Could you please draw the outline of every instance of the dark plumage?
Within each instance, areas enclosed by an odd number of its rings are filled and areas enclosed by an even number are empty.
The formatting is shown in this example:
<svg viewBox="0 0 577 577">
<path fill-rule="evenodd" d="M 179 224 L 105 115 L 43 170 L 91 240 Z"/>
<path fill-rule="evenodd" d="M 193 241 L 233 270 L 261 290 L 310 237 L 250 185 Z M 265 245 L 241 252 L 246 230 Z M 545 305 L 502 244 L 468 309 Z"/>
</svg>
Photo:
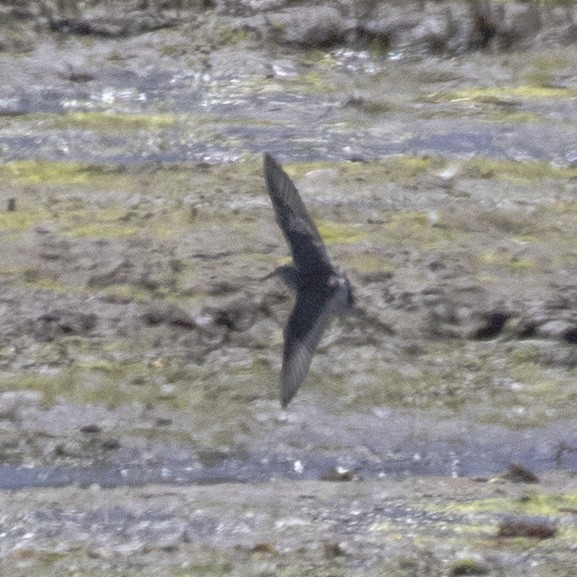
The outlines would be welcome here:
<svg viewBox="0 0 577 577">
<path fill-rule="evenodd" d="M 289 245 L 293 258 L 293 265 L 280 266 L 269 276 L 279 275 L 290 288 L 297 289 L 296 302 L 284 331 L 284 347 L 281 377 L 281 404 L 284 409 L 291 401 L 306 378 L 313 355 L 324 332 L 333 316 L 346 314 L 354 304 L 354 298 L 350 284 L 345 274 L 332 264 L 317 228 L 309 215 L 295 186 L 278 162 L 266 152 L 264 158 L 264 170 L 267 189 L 275 210 L 277 221 Z"/>
</svg>

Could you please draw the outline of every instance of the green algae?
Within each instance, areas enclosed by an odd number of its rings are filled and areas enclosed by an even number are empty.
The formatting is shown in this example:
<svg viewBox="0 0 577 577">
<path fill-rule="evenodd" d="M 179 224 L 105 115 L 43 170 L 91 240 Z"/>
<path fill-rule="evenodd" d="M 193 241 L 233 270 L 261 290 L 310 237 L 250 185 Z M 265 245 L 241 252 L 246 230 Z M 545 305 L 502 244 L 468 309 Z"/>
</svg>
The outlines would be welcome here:
<svg viewBox="0 0 577 577">
<path fill-rule="evenodd" d="M 365 254 L 356 255 L 348 257 L 348 264 L 347 268 L 350 268 L 362 273 L 377 272 L 394 272 L 394 266 L 390 259 L 387 259 L 377 254 Z"/>
<path fill-rule="evenodd" d="M 487 498 L 456 503 L 449 503 L 443 506 L 443 510 L 450 512 L 463 513 L 504 513 L 548 517 L 554 517 L 573 510 L 577 508 L 577 494 L 572 493 L 556 494 L 550 494 L 533 491 L 525 494 L 519 498 Z"/>
<path fill-rule="evenodd" d="M 479 261 L 482 265 L 491 266 L 503 267 L 515 272 L 529 272 L 535 269 L 537 265 L 535 261 L 530 259 L 516 258 L 513 257 L 509 254 L 493 249 L 489 249 L 481 252 L 478 257 Z"/>
<path fill-rule="evenodd" d="M 395 156 L 380 162 L 375 166 L 370 168 L 370 172 L 371 180 L 384 177 L 385 181 L 407 184 L 413 183 L 418 177 L 422 176 L 435 166 L 435 161 L 432 157 L 422 156 Z M 354 171 L 354 167 L 347 167 L 349 172 Z"/>
<path fill-rule="evenodd" d="M 87 164 L 74 162 L 54 162 L 29 160 L 31 161 L 16 161 L 5 164 L 2 171 L 6 173 L 9 179 L 18 183 L 39 184 L 86 184 L 90 178 L 90 172 L 91 166 Z"/>
<path fill-rule="evenodd" d="M 311 369 L 311 390 L 331 391 L 331 396 L 341 399 L 341 405 L 355 408 L 384 406 L 411 409 L 437 408 L 455 415 L 466 415 L 470 411 L 477 423 L 497 424 L 515 430 L 544 426 L 553 418 L 559 421 L 572 418 L 571 406 L 575 399 L 573 389 L 574 373 L 545 368 L 535 363 L 531 355 L 534 348 L 531 344 L 526 355 L 520 355 L 516 348 L 503 359 L 502 343 L 492 342 L 461 341 L 452 339 L 447 342 L 428 342 L 425 350 L 416 360 L 403 360 L 402 367 L 380 360 L 375 356 L 371 362 L 364 361 L 362 387 L 350 387 L 350 380 L 353 376 L 332 377 L 318 369 L 314 362 Z"/>
<path fill-rule="evenodd" d="M 119 222 L 102 221 L 100 222 L 90 222 L 82 225 L 78 225 L 71 229 L 63 231 L 64 236 L 72 238 L 86 237 L 99 238 L 116 238 L 135 235 L 139 232 L 139 228 L 128 224 Z"/>
<path fill-rule="evenodd" d="M 97 286 L 91 288 L 92 291 L 109 295 L 122 300 L 139 302 L 140 301 L 147 301 L 150 299 L 151 291 L 133 284 L 123 283 L 116 283 L 101 287 Z"/>
<path fill-rule="evenodd" d="M 38 160 L 25 160 L 21 161 L 12 161 L 0 166 L 0 177 L 12 185 L 75 185 L 85 186 L 97 189 L 104 188 L 119 184 L 119 179 L 123 177 L 117 172 L 115 167 L 94 164 L 75 162 L 57 162 Z"/>
<path fill-rule="evenodd" d="M 293 78 L 288 78 L 282 84 L 293 91 L 300 93 L 304 91 L 310 94 L 330 94 L 334 89 L 325 73 L 321 71 L 310 71 Z"/>
<path fill-rule="evenodd" d="M 551 87 L 555 85 L 556 76 L 561 70 L 571 68 L 572 64 L 565 53 L 557 53 L 551 52 L 542 56 L 538 56 L 532 59 L 533 69 L 525 74 L 525 80 L 531 85 L 543 87 Z M 556 0 L 541 0 L 551 5 L 558 1 Z"/>
<path fill-rule="evenodd" d="M 111 409 L 136 402 L 157 404 L 159 400 L 156 388 L 152 383 L 147 386 L 127 388 L 123 383 L 130 375 L 132 371 L 140 368 L 106 366 L 102 363 L 95 367 L 78 366 L 65 370 L 56 377 L 35 377 L 30 375 L 21 379 L 14 378 L 4 382 L 2 386 L 5 390 L 37 390 L 43 394 L 43 403 L 47 406 L 65 402 L 100 405 L 104 405 Z M 169 400 L 161 401 L 170 404 Z"/>
<path fill-rule="evenodd" d="M 26 212 L 20 211 L 15 212 L 8 212 L 0 213 L 0 232 L 7 231 L 15 231 L 28 229 L 35 225 L 47 217 L 47 213 L 43 212 L 33 211 Z"/>
<path fill-rule="evenodd" d="M 420 177 L 427 174 L 429 170 L 440 168 L 446 163 L 443 159 L 427 156 L 394 156 L 370 164 L 345 162 L 327 162 L 323 161 L 300 163 L 287 163 L 283 165 L 288 174 L 295 180 L 301 179 L 311 172 L 316 170 L 332 168 L 337 169 L 340 176 L 343 180 L 343 184 L 351 183 L 357 188 L 359 182 L 368 183 L 387 183 L 412 184 Z"/>
<path fill-rule="evenodd" d="M 91 111 L 87 112 L 71 112 L 64 115 L 59 115 L 52 120 L 52 128 L 61 129 L 69 129 L 80 128 L 100 131 L 105 132 L 114 132 L 130 130 L 155 130 L 174 127 L 180 119 L 174 115 L 164 114 L 125 114 L 109 111 Z"/>
<path fill-rule="evenodd" d="M 445 164 L 445 160 L 430 156 L 396 156 L 384 159 L 377 162 L 368 164 L 360 163 L 340 163 L 339 169 L 345 182 L 350 182 L 353 187 L 358 188 L 358 183 L 386 185 L 390 184 L 413 185 L 431 170 L 441 169 Z"/>
<path fill-rule="evenodd" d="M 58 279 L 43 273 L 37 269 L 32 269 L 28 268 L 23 270 L 21 274 L 23 282 L 28 286 L 40 290 L 64 294 L 83 292 L 83 288 L 78 286 L 63 283 Z"/>
<path fill-rule="evenodd" d="M 577 168 L 564 167 L 556 166 L 546 161 L 521 162 L 512 160 L 504 160 L 484 158 L 474 158 L 463 163 L 462 168 L 466 176 L 468 174 L 482 178 L 495 178 L 506 181 L 524 183 L 529 183 L 533 181 L 539 181 L 550 178 L 563 181 L 577 178 Z"/>
<path fill-rule="evenodd" d="M 357 102 L 353 102 L 351 106 L 358 110 L 366 113 L 370 115 L 378 115 L 387 113 L 391 111 L 394 107 L 392 103 L 385 99 L 381 100 L 373 99 L 361 99 Z"/>
<path fill-rule="evenodd" d="M 99 354 L 95 352 L 96 345 L 88 339 L 73 336 L 65 343 L 59 342 L 46 345 L 45 360 L 64 367 L 49 374 L 26 372 L 17 375 L 6 373 L 0 374 L 0 391 L 29 390 L 42 392 L 42 404 L 49 406 L 63 402 L 102 405 L 112 409 L 139 402 L 146 406 L 165 407 L 182 412 L 195 420 L 195 435 L 177 429 L 131 430 L 130 434 L 167 439 L 177 442 L 188 442 L 191 438 L 208 447 L 230 447 L 234 445 L 238 431 L 243 429 L 251 413 L 250 402 L 270 396 L 276 398 L 276 381 L 274 388 L 266 385 L 274 380 L 267 366 L 257 361 L 246 367 L 231 368 L 225 374 L 217 375 L 208 367 L 189 367 L 173 364 L 169 358 L 160 358 L 152 362 L 139 361 L 129 350 L 129 344 L 121 341 L 108 343 Z M 121 351 L 126 361 L 113 360 Z M 214 421 L 214 410 L 221 416 Z"/>
<path fill-rule="evenodd" d="M 410 243 L 412 245 L 420 247 L 423 250 L 427 250 L 445 241 L 454 241 L 454 233 L 442 227 L 435 226 L 429 214 L 417 212 L 400 212 L 392 215 L 384 227 L 386 237 L 392 242 Z"/>
<path fill-rule="evenodd" d="M 216 47 L 229 46 L 233 46 L 244 42 L 250 39 L 250 34 L 247 29 L 240 27 L 219 26 L 216 30 L 213 37 L 212 42 Z"/>
<path fill-rule="evenodd" d="M 396 183 L 406 185 L 414 184 L 419 178 L 433 171 L 438 173 L 453 163 L 441 157 L 429 156 L 396 156 L 368 164 L 358 163 L 330 163 L 290 164 L 288 169 L 296 178 L 300 178 L 309 171 L 318 168 L 336 167 L 344 179 L 349 179 L 353 182 L 374 183 Z M 494 179 L 523 184 L 531 184 L 548 179 L 560 182 L 570 182 L 577 179 L 577 168 L 560 166 L 544 161 L 528 161 L 524 162 L 475 156 L 476 157 L 458 162 L 459 176 L 476 179 Z M 557 200 L 563 206 L 573 204 L 568 200 Z"/>
<path fill-rule="evenodd" d="M 340 243 L 357 243 L 363 236 L 360 232 L 352 230 L 350 226 L 346 226 L 338 223 L 316 219 L 316 224 L 320 234 L 323 239 L 327 244 Z"/>
<path fill-rule="evenodd" d="M 475 101 L 480 103 L 497 104 L 512 99 L 526 100 L 541 99 L 565 99 L 572 98 L 576 95 L 573 90 L 566 88 L 559 88 L 547 86 L 531 85 L 530 84 L 517 86 L 485 87 L 475 87 L 467 89 L 450 92 L 441 92 L 429 95 L 428 100 L 434 102 L 444 102 Z"/>
<path fill-rule="evenodd" d="M 115 238 L 127 236 L 133 236 L 139 232 L 141 228 L 131 223 L 130 213 L 126 211 L 123 207 L 117 207 L 95 208 L 87 204 L 83 210 L 76 207 L 72 210 L 64 211 L 60 219 L 62 223 L 62 236 L 70 238 L 88 237 L 103 238 Z"/>
<path fill-rule="evenodd" d="M 68 381 L 60 375 L 46 375 L 29 373 L 17 375 L 5 374 L 0 374 L 0 391 L 13 391 L 17 390 L 36 391 L 42 393 L 42 402 L 46 405 L 51 405 L 55 403 L 57 392 L 61 385 L 67 385 Z"/>
<path fill-rule="evenodd" d="M 333 397 L 342 399 L 341 403 L 349 409 L 365 407 L 389 407 L 409 409 L 424 409 L 436 407 L 442 407 L 451 411 L 459 411 L 466 407 L 471 397 L 460 393 L 461 384 L 455 379 L 451 381 L 448 377 L 449 369 L 428 371 L 417 368 L 397 369 L 388 367 L 375 361 L 363 369 L 365 375 L 362 389 L 351 389 L 349 381 L 346 377 L 330 377 L 318 372 L 314 365 L 312 370 L 314 383 L 313 390 L 319 386 L 325 396 L 328 390 Z"/>
<path fill-rule="evenodd" d="M 484 117 L 486 121 L 490 122 L 505 123 L 503 122 L 512 123 L 534 123 L 541 122 L 545 119 L 541 115 L 534 113 L 514 111 L 498 110 L 493 110 Z"/>
<path fill-rule="evenodd" d="M 182 235 L 185 230 L 193 224 L 196 219 L 196 217 L 192 214 L 190 209 L 179 208 L 166 215 L 159 221 L 154 222 L 147 230 L 149 229 L 156 238 L 168 238 Z M 206 218 L 202 220 L 206 222 Z"/>
<path fill-rule="evenodd" d="M 420 156 L 398 156 L 385 161 L 384 166 L 395 176 L 398 182 L 402 182 L 406 179 L 411 180 L 426 173 L 433 166 L 433 161 L 430 157 Z"/>
<path fill-rule="evenodd" d="M 452 562 L 448 573 L 452 576 L 475 575 L 484 575 L 490 573 L 490 568 L 485 564 L 474 558 L 463 558 Z"/>
<path fill-rule="evenodd" d="M 9 271 L 0 271 L 4 274 L 10 274 L 19 275 L 26 286 L 37 290 L 62 294 L 69 294 L 73 293 L 84 294 L 97 293 L 111 296 L 120 300 L 140 302 L 149 301 L 154 291 L 129 283 L 117 283 L 104 286 L 80 286 L 62 282 L 58 279 L 44 273 L 40 269 L 26 268 L 24 269 L 13 269 Z"/>
</svg>

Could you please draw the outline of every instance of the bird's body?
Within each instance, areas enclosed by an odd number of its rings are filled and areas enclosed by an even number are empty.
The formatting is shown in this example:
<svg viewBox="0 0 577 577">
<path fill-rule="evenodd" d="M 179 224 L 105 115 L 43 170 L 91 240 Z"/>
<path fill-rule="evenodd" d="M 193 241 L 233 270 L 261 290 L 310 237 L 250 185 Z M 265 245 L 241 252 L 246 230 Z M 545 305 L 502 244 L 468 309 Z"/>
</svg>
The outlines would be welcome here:
<svg viewBox="0 0 577 577">
<path fill-rule="evenodd" d="M 307 212 L 298 191 L 288 176 L 272 156 L 264 154 L 264 169 L 267 189 L 275 210 L 277 221 L 290 247 L 294 264 L 278 267 L 270 276 L 280 276 L 288 287 L 297 291 L 296 302 L 284 331 L 284 346 L 281 376 L 281 404 L 284 409 L 296 394 L 306 377 L 316 348 L 331 319 L 336 315 L 346 314 L 354 305 L 354 298 L 351 286 L 345 274 L 332 264 L 317 228 Z"/>
</svg>

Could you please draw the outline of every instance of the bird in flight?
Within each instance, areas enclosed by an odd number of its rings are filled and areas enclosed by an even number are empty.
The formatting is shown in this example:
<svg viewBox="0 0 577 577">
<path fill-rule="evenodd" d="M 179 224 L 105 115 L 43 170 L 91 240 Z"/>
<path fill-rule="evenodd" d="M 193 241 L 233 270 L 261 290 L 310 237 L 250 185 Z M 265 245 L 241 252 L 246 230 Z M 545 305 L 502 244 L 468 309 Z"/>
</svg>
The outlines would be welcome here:
<svg viewBox="0 0 577 577">
<path fill-rule="evenodd" d="M 351 285 L 346 275 L 333 265 L 317 228 L 307 211 L 296 187 L 278 162 L 270 154 L 264 153 L 264 172 L 267 189 L 275 211 L 277 222 L 284 235 L 292 254 L 294 264 L 280 266 L 264 279 L 279 275 L 289 288 L 296 290 L 296 302 L 284 330 L 284 345 L 281 375 L 281 407 L 285 409 L 294 397 L 307 376 L 313 355 L 325 330 L 333 316 L 342 316 L 351 310 L 355 302 Z"/>
</svg>

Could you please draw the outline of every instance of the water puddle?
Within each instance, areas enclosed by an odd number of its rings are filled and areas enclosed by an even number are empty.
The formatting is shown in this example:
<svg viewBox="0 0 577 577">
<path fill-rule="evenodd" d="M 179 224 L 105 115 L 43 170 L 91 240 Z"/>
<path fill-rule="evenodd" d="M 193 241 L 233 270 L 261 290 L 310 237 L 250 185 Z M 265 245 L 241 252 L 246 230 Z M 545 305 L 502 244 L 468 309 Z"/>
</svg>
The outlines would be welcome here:
<svg viewBox="0 0 577 577">
<path fill-rule="evenodd" d="M 499 158 L 565 161 L 575 143 L 567 124 L 535 122 L 488 122 L 482 116 L 438 114 L 439 103 L 410 103 L 417 95 L 407 95 L 407 106 L 415 106 L 415 113 L 395 110 L 381 114 L 362 114 L 346 103 L 346 94 L 302 91 L 280 80 L 246 77 L 206 77 L 201 73 L 178 75 L 156 72 L 142 77 L 132 73 L 111 75 L 85 85 L 62 84 L 49 87 L 28 87 L 24 93 L 11 91 L 7 86 L 0 93 L 0 157 L 4 161 L 30 159 L 118 164 L 123 165 L 153 162 L 226 161 L 268 150 L 296 161 L 371 159 L 400 154 L 425 155 L 481 155 Z M 544 117 L 551 103 L 542 102 L 537 105 Z M 160 114 L 166 122 L 157 122 Z"/>
<path fill-rule="evenodd" d="M 97 485 L 102 487 L 139 486 L 150 484 L 186 485 L 202 485 L 224 483 L 248 483 L 274 481 L 279 479 L 302 480 L 349 480 L 353 478 L 376 478 L 388 476 L 401 477 L 405 476 L 490 477 L 503 472 L 513 463 L 521 463 L 524 467 L 536 472 L 560 469 L 577 472 L 577 447 L 553 443 L 555 436 L 542 432 L 548 438 L 520 437 L 503 442 L 483 443 L 473 440 L 451 443 L 435 441 L 422 445 L 406 446 L 385 458 L 366 460 L 351 457 L 337 458 L 320 453 L 303 452 L 299 458 L 257 454 L 241 451 L 218 458 L 207 466 L 198 459 L 170 459 L 143 464 L 97 464 L 89 466 L 63 467 L 22 467 L 6 465 L 0 466 L 0 491 L 35 487 L 86 486 Z"/>
</svg>

